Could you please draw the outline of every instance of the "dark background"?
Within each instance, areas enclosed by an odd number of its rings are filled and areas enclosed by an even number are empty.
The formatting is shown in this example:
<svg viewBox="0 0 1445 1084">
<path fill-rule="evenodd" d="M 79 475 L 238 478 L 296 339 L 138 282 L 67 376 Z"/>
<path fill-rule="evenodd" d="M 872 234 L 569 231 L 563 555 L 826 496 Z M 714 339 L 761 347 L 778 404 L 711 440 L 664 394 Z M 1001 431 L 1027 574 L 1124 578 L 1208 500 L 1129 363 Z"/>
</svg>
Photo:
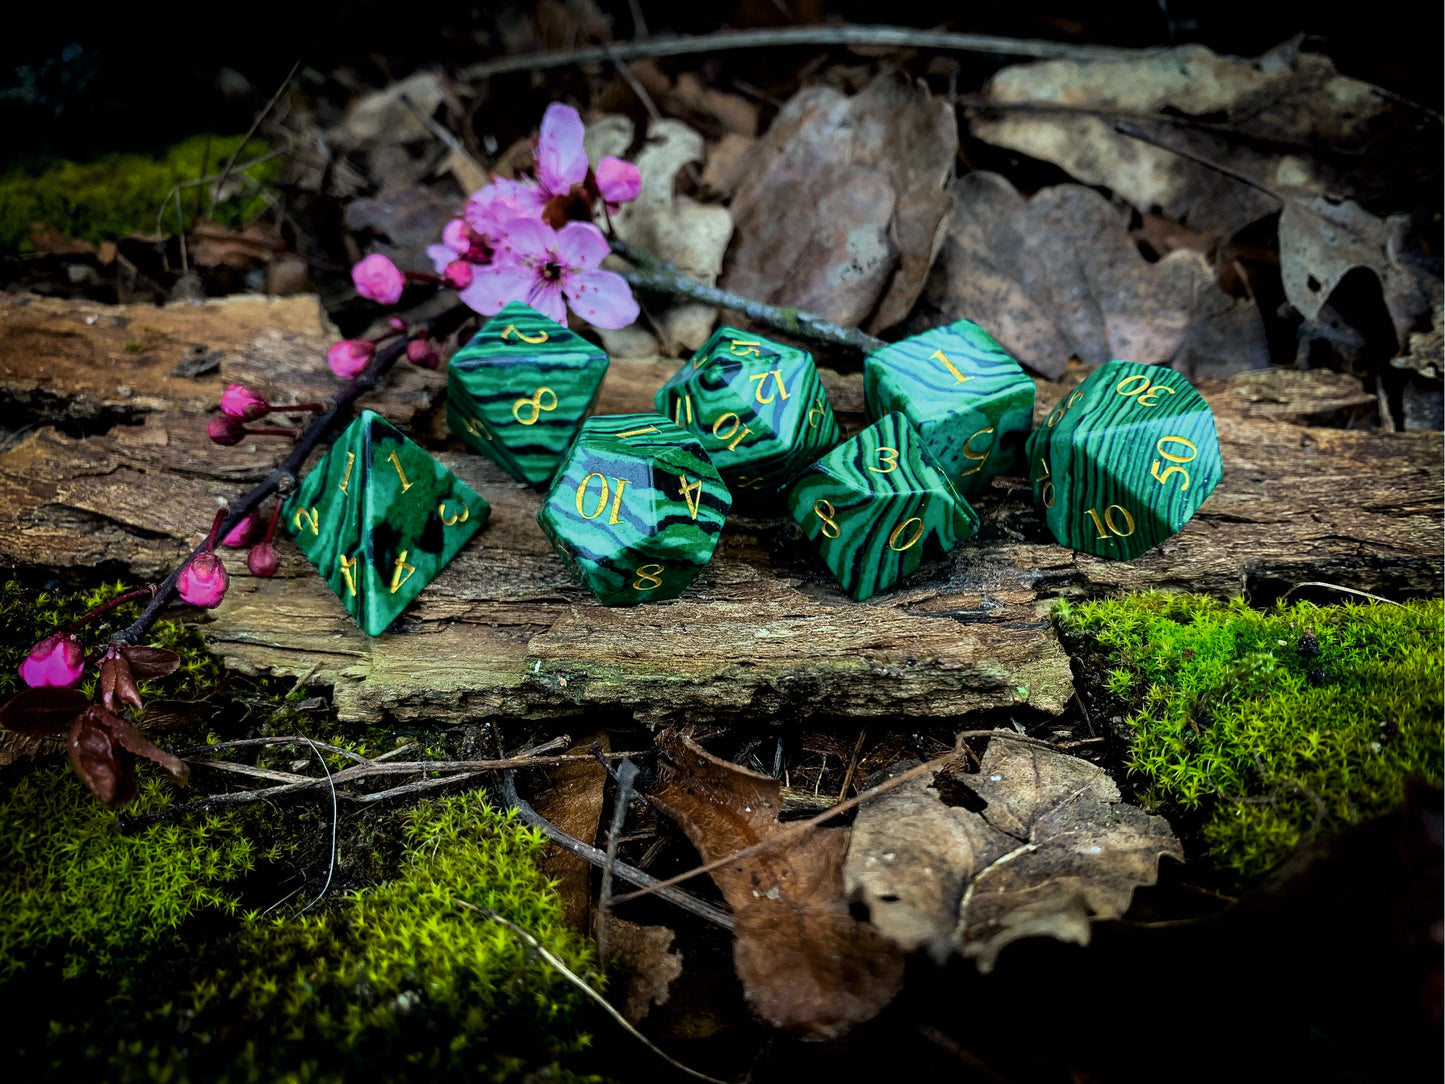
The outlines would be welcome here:
<svg viewBox="0 0 1445 1084">
<path fill-rule="evenodd" d="M 0 127 L 7 156 L 44 153 L 81 157 L 104 151 L 154 149 L 196 132 L 242 132 L 297 58 L 323 74 L 346 67 L 374 86 L 430 63 L 454 68 L 504 53 L 502 27 L 532 5 L 404 4 L 371 0 L 331 8 L 264 0 L 237 5 L 109 4 L 104 9 L 49 3 L 27 8 L 27 30 L 7 33 L 0 43 Z M 748 0 L 679 4 L 637 0 L 650 33 L 706 33 L 720 28 L 826 22 L 878 23 L 1073 42 L 1141 46 L 1197 42 L 1231 55 L 1254 56 L 1300 33 L 1306 48 L 1330 55 L 1340 70 L 1438 110 L 1442 104 L 1442 41 L 1445 13 L 1439 5 L 1376 4 L 1361 6 L 1207 0 L 1133 0 L 1029 8 L 1010 3 L 904 2 L 885 5 L 814 0 Z M 598 0 L 617 41 L 634 37 L 634 20 L 626 0 Z M 1003 60 L 961 54 L 960 90 L 981 83 Z M 767 63 L 766 53 L 727 54 L 733 71 Z M 227 68 L 245 80 L 217 78 Z"/>
</svg>

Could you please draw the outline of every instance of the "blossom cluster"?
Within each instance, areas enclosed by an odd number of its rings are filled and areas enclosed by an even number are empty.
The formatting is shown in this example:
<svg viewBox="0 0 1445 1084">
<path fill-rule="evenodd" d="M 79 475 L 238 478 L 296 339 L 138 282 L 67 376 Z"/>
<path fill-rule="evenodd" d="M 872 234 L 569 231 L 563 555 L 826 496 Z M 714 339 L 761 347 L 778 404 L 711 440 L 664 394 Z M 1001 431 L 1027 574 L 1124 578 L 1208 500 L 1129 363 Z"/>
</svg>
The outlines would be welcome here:
<svg viewBox="0 0 1445 1084">
<path fill-rule="evenodd" d="M 482 315 L 493 315 L 511 301 L 522 301 L 558 323 L 565 323 L 568 308 L 597 327 L 620 329 L 638 317 L 639 307 L 623 277 L 599 267 L 610 249 L 604 234 L 590 220 L 599 201 L 609 215 L 639 194 L 642 179 L 636 166 L 614 157 L 602 158 L 595 171 L 590 168 L 584 147 L 584 126 L 575 108 L 554 102 L 545 112 L 535 149 L 534 176 L 518 180 L 497 179 L 469 197 L 461 216 L 446 224 L 440 242 L 426 249 L 436 274 L 400 271 L 385 255 L 371 254 L 353 267 L 353 280 L 360 295 L 383 304 L 396 304 L 409 278 L 424 279 L 455 289 L 463 302 Z M 351 377 L 368 362 L 376 344 L 368 340 L 345 340 L 334 347 L 328 361 L 338 376 Z"/>
</svg>

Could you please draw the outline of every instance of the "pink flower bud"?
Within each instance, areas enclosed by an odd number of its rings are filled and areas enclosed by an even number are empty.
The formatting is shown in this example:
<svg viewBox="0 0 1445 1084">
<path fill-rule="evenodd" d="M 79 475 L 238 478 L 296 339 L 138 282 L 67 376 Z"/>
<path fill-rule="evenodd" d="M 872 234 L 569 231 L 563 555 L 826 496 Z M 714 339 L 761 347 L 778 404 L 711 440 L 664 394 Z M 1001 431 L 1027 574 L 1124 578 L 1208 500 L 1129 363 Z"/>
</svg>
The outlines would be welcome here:
<svg viewBox="0 0 1445 1084">
<path fill-rule="evenodd" d="M 228 446 L 237 444 L 245 437 L 246 431 L 242 422 L 236 418 L 226 414 L 221 414 L 212 417 L 208 424 L 208 436 L 213 442 Z"/>
<path fill-rule="evenodd" d="M 447 265 L 444 272 L 444 279 L 449 287 L 459 290 L 470 286 L 473 279 L 472 265 L 464 260 L 455 260 Z"/>
<path fill-rule="evenodd" d="M 371 300 L 388 305 L 394 304 L 401 298 L 405 284 L 404 277 L 391 260 L 380 254 L 371 254 L 355 265 L 352 270 L 353 281 L 359 294 Z"/>
<path fill-rule="evenodd" d="M 84 670 L 85 656 L 81 645 L 67 633 L 62 632 L 53 634 L 37 643 L 19 667 L 20 678 L 30 687 L 49 686 L 72 686 L 80 680 Z"/>
<path fill-rule="evenodd" d="M 177 582 L 178 591 L 182 599 L 190 605 L 206 608 L 214 608 L 221 603 L 229 584 L 229 577 L 217 556 L 210 552 L 202 552 L 194 557 L 184 568 Z"/>
<path fill-rule="evenodd" d="M 360 373 L 371 359 L 374 351 L 374 344 L 367 340 L 352 339 L 341 341 L 333 345 L 328 352 L 328 364 L 335 375 L 342 379 L 352 379 Z"/>
<path fill-rule="evenodd" d="M 461 218 L 451 220 L 443 230 L 442 241 L 445 246 L 460 255 L 465 255 L 472 247 L 472 232 L 467 222 Z"/>
<path fill-rule="evenodd" d="M 221 539 L 221 545 L 231 548 L 242 548 L 254 541 L 260 533 L 262 527 L 258 514 L 254 511 L 246 514 L 238 524 Z"/>
<path fill-rule="evenodd" d="M 247 567 L 252 575 L 262 578 L 269 578 L 275 575 L 279 567 L 279 552 L 273 542 L 263 541 L 256 544 L 248 553 L 246 561 Z"/>
<path fill-rule="evenodd" d="M 405 333 L 407 330 L 407 322 L 398 316 L 390 316 L 387 322 L 389 327 L 394 331 L 400 333 Z"/>
<path fill-rule="evenodd" d="M 407 343 L 406 352 L 407 359 L 416 365 L 428 368 L 436 368 L 439 363 L 440 358 L 426 339 L 414 339 Z"/>
<path fill-rule="evenodd" d="M 611 156 L 601 159 L 596 169 L 595 175 L 598 191 L 606 204 L 615 205 L 636 199 L 640 192 L 641 180 L 640 171 L 637 166 Z"/>
<path fill-rule="evenodd" d="M 243 385 L 233 384 L 227 387 L 220 400 L 220 406 L 224 415 L 243 421 L 248 421 L 265 416 L 270 410 L 269 402 L 263 395 Z"/>
</svg>

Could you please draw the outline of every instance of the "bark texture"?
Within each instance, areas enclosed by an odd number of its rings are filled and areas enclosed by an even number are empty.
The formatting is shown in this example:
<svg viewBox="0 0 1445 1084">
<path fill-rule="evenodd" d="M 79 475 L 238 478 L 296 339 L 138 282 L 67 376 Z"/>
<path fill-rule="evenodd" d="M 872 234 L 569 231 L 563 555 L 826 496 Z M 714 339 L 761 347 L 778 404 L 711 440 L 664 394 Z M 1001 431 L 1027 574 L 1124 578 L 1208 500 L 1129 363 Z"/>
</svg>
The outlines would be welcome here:
<svg viewBox="0 0 1445 1084">
<path fill-rule="evenodd" d="M 271 581 L 249 578 L 240 554 L 227 561 L 233 584 L 223 607 L 198 617 L 213 648 L 231 666 L 332 686 L 343 718 L 414 724 L 628 714 L 649 722 L 938 717 L 985 713 L 1031 721 L 1063 711 L 1072 694 L 1071 667 L 1046 618 L 1050 599 L 1156 587 L 1270 599 L 1300 582 L 1321 580 L 1397 598 L 1438 594 L 1441 580 L 1441 434 L 1340 428 L 1374 403 L 1356 381 L 1336 374 L 1265 371 L 1199 387 L 1216 411 L 1225 479 L 1185 531 L 1131 563 L 1076 555 L 1054 544 L 1034 511 L 1023 479 L 1001 479 L 975 503 L 984 523 L 979 537 L 866 603 L 849 602 L 788 520 L 730 518 L 713 562 L 681 600 L 625 609 L 603 609 L 573 583 L 534 522 L 541 496 L 446 439 L 443 373 L 405 367 L 365 402 L 422 442 L 492 504 L 493 520 L 381 638 L 364 636 L 295 547 L 283 543 L 281 572 Z M 254 384 L 275 402 L 317 400 L 337 390 L 323 356 L 334 335 L 314 299 L 232 299 L 192 306 L 110 308 L 50 300 L 0 297 L 0 413 L 8 438 L 0 451 L 0 564 L 21 578 L 92 566 L 139 580 L 163 576 L 205 532 L 215 507 L 263 476 L 285 451 L 274 438 L 222 449 L 206 440 L 205 423 L 226 383 Z M 598 412 L 650 411 L 652 393 L 672 371 L 657 363 L 616 361 L 602 389 Z M 823 374 L 846 434 L 863 425 L 861 377 Z M 1038 420 L 1072 383 L 1039 384 Z"/>
</svg>

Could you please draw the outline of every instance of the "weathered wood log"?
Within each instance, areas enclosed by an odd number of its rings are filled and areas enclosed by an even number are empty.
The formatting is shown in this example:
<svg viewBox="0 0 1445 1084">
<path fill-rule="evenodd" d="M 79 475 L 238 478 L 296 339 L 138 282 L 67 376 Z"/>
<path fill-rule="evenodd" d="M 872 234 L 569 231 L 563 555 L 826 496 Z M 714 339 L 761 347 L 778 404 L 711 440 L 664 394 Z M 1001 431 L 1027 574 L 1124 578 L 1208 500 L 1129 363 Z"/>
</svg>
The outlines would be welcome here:
<svg viewBox="0 0 1445 1084">
<path fill-rule="evenodd" d="M 484 718 L 545 719 L 597 712 L 654 722 L 761 719 L 942 718 L 985 712 L 1030 719 L 1062 712 L 1072 693 L 1070 665 L 1046 618 L 1049 599 L 1154 587 L 1270 597 L 1302 580 L 1322 580 L 1395 597 L 1437 594 L 1441 588 L 1441 434 L 1330 427 L 1371 407 L 1357 380 L 1335 374 L 1268 371 L 1200 387 L 1217 414 L 1225 480 L 1184 531 L 1134 562 L 1112 562 L 1062 550 L 1046 533 L 1021 479 L 1000 479 L 976 503 L 984 524 L 979 537 L 865 604 L 849 602 L 786 519 L 730 519 L 714 561 L 681 600 L 626 609 L 600 608 L 572 581 L 534 523 L 541 496 L 447 440 L 442 403 L 445 375 L 406 367 L 365 403 L 409 431 L 493 504 L 492 522 L 381 638 L 364 636 L 298 551 L 287 543 L 276 579 L 252 580 L 235 558 L 232 589 L 220 610 L 197 616 L 213 649 L 231 666 L 332 686 L 342 718 L 449 724 Z M 184 555 L 209 523 L 214 508 L 265 474 L 281 450 L 264 437 L 223 449 L 205 439 L 207 416 L 227 382 L 253 383 L 277 401 L 315 400 L 336 389 L 323 357 L 334 335 L 314 299 L 234 299 L 191 306 L 109 308 L 54 300 L 0 298 L 0 409 L 12 437 L 0 455 L 0 563 L 21 577 L 96 565 L 137 578 L 159 577 Z M 671 371 L 666 363 L 614 362 L 597 404 L 600 412 L 649 410 L 653 391 Z M 828 372 L 824 378 L 846 432 L 863 425 L 861 378 Z M 1039 384 L 1039 418 L 1070 384 Z"/>
</svg>

